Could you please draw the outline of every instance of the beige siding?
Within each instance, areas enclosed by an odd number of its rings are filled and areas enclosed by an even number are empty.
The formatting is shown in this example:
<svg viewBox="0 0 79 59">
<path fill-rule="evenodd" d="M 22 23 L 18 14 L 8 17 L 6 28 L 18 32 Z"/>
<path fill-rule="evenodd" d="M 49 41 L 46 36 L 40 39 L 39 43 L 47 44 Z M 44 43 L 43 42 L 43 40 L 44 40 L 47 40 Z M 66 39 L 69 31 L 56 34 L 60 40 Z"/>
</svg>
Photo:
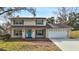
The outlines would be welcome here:
<svg viewBox="0 0 79 59">
<path fill-rule="evenodd" d="M 43 21 L 44 23 L 43 22 L 44 26 L 46 26 L 46 22 L 48 21 L 45 20 Z"/>
<path fill-rule="evenodd" d="M 31 25 L 35 25 L 35 20 L 24 20 L 24 25 L 29 25 L 27 26 Z"/>
<path fill-rule="evenodd" d="M 32 19 L 33 20 L 24 20 L 24 25 L 36 25 L 36 21 Z M 44 24 L 40 26 L 46 26 L 46 20 L 44 20 L 43 23 Z"/>
</svg>

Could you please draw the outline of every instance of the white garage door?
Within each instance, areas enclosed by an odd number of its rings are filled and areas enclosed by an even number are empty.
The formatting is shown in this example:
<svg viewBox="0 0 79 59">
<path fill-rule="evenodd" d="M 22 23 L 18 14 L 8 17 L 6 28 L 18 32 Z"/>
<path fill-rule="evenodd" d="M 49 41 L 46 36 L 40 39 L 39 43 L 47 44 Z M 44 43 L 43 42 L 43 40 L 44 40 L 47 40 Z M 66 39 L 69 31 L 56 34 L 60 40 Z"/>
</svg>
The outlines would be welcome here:
<svg viewBox="0 0 79 59">
<path fill-rule="evenodd" d="M 59 32 L 55 31 L 57 32 L 51 31 L 49 31 L 48 34 L 48 38 L 67 38 L 68 34 L 67 35 L 67 31 L 57 31 Z"/>
</svg>

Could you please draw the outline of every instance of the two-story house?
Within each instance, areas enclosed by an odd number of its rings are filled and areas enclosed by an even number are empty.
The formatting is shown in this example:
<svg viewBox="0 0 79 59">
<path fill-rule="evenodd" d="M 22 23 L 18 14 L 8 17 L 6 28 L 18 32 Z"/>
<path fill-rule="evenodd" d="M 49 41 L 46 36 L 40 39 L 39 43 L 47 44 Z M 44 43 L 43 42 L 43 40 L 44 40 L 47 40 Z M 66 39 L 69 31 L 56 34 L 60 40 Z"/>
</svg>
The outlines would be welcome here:
<svg viewBox="0 0 79 59">
<path fill-rule="evenodd" d="M 13 17 L 9 18 L 11 21 L 11 28 L 10 33 L 12 38 L 47 38 L 46 30 L 47 28 L 46 23 L 47 19 L 42 17 Z"/>
<path fill-rule="evenodd" d="M 12 20 L 11 21 L 11 25 L 10 32 L 12 38 L 68 38 L 69 36 L 69 32 L 72 28 L 69 26 L 65 24 L 57 24 L 59 23 L 55 24 L 45 24 L 47 23 L 47 19 L 43 17 L 12 17 L 8 19 Z"/>
</svg>

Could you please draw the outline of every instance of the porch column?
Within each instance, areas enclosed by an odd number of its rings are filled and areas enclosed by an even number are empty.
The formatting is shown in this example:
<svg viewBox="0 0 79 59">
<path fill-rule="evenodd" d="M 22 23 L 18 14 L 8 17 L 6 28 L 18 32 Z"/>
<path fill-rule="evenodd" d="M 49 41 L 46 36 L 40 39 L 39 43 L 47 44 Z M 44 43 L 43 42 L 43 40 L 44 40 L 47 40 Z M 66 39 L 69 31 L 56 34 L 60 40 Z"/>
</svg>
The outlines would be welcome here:
<svg viewBox="0 0 79 59">
<path fill-rule="evenodd" d="M 22 32 L 22 38 L 25 38 L 25 29 L 23 29 Z"/>
<path fill-rule="evenodd" d="M 46 29 L 46 38 L 48 38 L 48 29 Z"/>
<path fill-rule="evenodd" d="M 35 29 L 33 29 L 32 32 L 32 38 L 35 38 Z"/>
<path fill-rule="evenodd" d="M 11 36 L 13 39 L 14 35 L 14 29 L 11 29 Z"/>
</svg>

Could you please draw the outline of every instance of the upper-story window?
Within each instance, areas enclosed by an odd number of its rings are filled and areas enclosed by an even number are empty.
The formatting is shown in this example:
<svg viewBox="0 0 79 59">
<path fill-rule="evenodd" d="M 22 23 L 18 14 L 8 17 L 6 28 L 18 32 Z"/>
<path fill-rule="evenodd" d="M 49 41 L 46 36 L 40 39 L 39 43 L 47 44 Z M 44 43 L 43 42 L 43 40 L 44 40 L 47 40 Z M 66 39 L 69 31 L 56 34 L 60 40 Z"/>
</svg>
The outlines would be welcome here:
<svg viewBox="0 0 79 59">
<path fill-rule="evenodd" d="M 14 19 L 13 24 L 17 24 L 15 25 L 20 24 L 24 24 L 24 20 L 15 20 Z"/>
<path fill-rule="evenodd" d="M 39 20 L 41 19 L 37 20 L 36 21 L 36 25 L 43 25 L 43 20 Z"/>
</svg>

